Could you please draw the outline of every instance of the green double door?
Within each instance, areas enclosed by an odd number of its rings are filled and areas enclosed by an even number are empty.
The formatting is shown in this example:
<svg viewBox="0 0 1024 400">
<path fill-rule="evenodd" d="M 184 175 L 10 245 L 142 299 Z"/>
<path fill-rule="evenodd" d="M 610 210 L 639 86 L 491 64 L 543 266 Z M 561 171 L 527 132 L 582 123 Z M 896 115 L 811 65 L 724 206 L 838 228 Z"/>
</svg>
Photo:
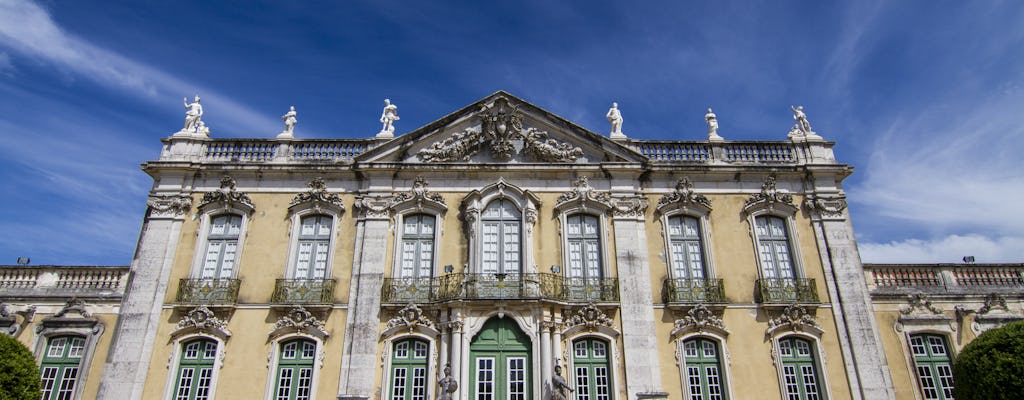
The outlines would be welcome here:
<svg viewBox="0 0 1024 400">
<path fill-rule="evenodd" d="M 532 399 L 530 339 L 520 330 L 515 322 L 509 318 L 492 318 L 485 323 L 482 329 L 474 338 L 470 346 L 471 379 L 470 398 L 476 400 L 528 400 Z"/>
</svg>

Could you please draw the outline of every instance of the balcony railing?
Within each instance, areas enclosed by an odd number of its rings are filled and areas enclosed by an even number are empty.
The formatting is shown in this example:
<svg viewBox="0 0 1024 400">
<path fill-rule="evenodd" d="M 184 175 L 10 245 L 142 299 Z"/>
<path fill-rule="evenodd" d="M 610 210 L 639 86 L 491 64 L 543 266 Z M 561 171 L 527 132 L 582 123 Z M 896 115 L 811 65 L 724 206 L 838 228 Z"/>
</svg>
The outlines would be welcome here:
<svg viewBox="0 0 1024 400">
<path fill-rule="evenodd" d="M 306 305 L 319 304 L 329 304 L 333 303 L 333 296 L 335 283 L 335 279 L 276 279 L 275 288 L 270 302 L 277 304 L 302 304 Z"/>
<path fill-rule="evenodd" d="M 237 299 L 240 283 L 240 279 L 195 279 L 187 278 L 182 280 L 181 278 L 176 298 L 176 302 L 180 304 L 191 305 L 233 305 L 237 303 Z"/>
<path fill-rule="evenodd" d="M 758 301 L 762 303 L 818 303 L 819 299 L 814 279 L 803 279 L 768 278 L 757 280 L 758 296 Z"/>
<path fill-rule="evenodd" d="M 696 279 L 674 278 L 668 278 L 664 280 L 662 294 L 664 303 L 723 303 L 727 302 L 724 291 L 724 284 L 722 279 Z"/>
<path fill-rule="evenodd" d="M 456 300 L 489 300 L 537 299 L 574 302 L 615 302 L 619 300 L 617 279 L 568 278 L 555 274 L 499 274 L 482 273 L 478 274 L 449 274 L 432 278 L 386 278 L 382 290 L 383 303 L 426 302 Z"/>
<path fill-rule="evenodd" d="M 0 297 L 69 297 L 73 296 L 83 298 L 120 298 L 124 293 L 129 274 L 129 267 L 125 266 L 0 266 Z"/>
<path fill-rule="evenodd" d="M 1024 264 L 865 264 L 864 268 L 869 288 L 876 294 L 901 294 L 921 292 L 936 294 L 985 294 L 1004 291 L 1015 292 L 1024 291 Z"/>
</svg>

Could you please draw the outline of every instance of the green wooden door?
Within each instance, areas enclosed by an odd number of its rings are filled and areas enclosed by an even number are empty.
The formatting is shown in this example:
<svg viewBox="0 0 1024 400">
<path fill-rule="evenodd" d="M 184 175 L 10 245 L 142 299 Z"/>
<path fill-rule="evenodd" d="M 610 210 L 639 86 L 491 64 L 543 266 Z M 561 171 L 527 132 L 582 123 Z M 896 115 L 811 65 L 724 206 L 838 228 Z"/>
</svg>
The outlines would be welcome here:
<svg viewBox="0 0 1024 400">
<path fill-rule="evenodd" d="M 482 329 L 474 338 L 470 346 L 470 361 L 471 365 L 470 388 L 471 399 L 480 400 L 528 400 L 532 399 L 530 339 L 520 330 L 515 322 L 508 318 L 493 318 L 486 322 Z"/>
</svg>

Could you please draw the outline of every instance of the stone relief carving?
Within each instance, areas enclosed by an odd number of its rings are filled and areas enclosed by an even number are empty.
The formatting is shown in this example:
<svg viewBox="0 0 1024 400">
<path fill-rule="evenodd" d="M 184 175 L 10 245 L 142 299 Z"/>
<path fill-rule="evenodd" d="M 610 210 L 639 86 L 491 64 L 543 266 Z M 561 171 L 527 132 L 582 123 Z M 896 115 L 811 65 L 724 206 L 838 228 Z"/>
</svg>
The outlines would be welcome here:
<svg viewBox="0 0 1024 400">
<path fill-rule="evenodd" d="M 374 195 L 363 195 L 358 197 L 355 201 L 354 206 L 358 213 L 359 218 L 381 219 L 385 219 L 389 217 L 393 200 L 393 196 L 376 194 Z"/>
<path fill-rule="evenodd" d="M 723 320 L 715 314 L 703 304 L 698 304 L 689 310 L 686 316 L 674 322 L 674 328 L 671 334 L 673 337 L 685 332 L 692 331 L 702 332 L 709 328 L 716 328 L 719 330 L 727 332 L 724 326 Z"/>
<path fill-rule="evenodd" d="M 53 316 L 57 318 L 61 318 L 70 312 L 74 312 L 78 314 L 84 318 L 91 318 L 92 314 L 87 310 L 84 301 L 75 297 L 73 297 L 67 301 L 64 307 Z"/>
<path fill-rule="evenodd" d="M 576 310 L 563 324 L 566 329 L 577 327 L 583 328 L 592 331 L 599 327 L 613 327 L 614 322 L 601 310 L 592 303 L 586 306 Z"/>
<path fill-rule="evenodd" d="M 187 312 L 177 324 L 175 330 L 170 334 L 174 337 L 182 333 L 196 331 L 209 333 L 224 339 L 231 336 L 231 332 L 227 328 L 227 321 L 219 319 L 209 308 L 203 306 L 199 306 Z"/>
<path fill-rule="evenodd" d="M 662 210 L 673 205 L 694 206 L 702 207 L 711 210 L 711 202 L 707 197 L 694 191 L 692 183 L 688 177 L 683 177 L 677 183 L 674 192 L 664 196 L 658 201 L 657 209 Z"/>
<path fill-rule="evenodd" d="M 16 334 L 19 328 L 15 317 L 11 315 L 10 311 L 6 303 L 0 302 L 0 329 L 2 329 L 1 333 L 2 332 L 12 336 Z"/>
<path fill-rule="evenodd" d="M 184 215 L 192 208 L 192 200 L 190 196 L 184 194 L 168 195 L 163 195 L 151 194 L 147 200 L 147 204 L 150 208 L 151 216 L 157 216 L 170 217 Z"/>
<path fill-rule="evenodd" d="M 573 182 L 573 186 L 571 190 L 560 195 L 556 202 L 555 209 L 559 208 L 567 204 L 578 202 L 585 208 L 586 206 L 586 201 L 591 201 L 599 203 L 610 209 L 612 206 L 610 193 L 601 191 L 596 191 L 589 183 L 589 178 L 585 176 L 580 176 Z"/>
<path fill-rule="evenodd" d="M 236 181 L 229 176 L 225 176 L 221 179 L 219 190 L 211 192 L 205 193 L 199 205 L 200 209 L 212 203 L 222 202 L 232 204 L 242 205 L 250 209 L 255 209 L 251 199 L 247 194 L 236 190 Z"/>
<path fill-rule="evenodd" d="M 921 293 L 908 295 L 908 305 L 900 309 L 900 314 L 907 316 L 914 314 L 921 314 L 928 315 L 926 314 L 940 315 L 942 314 L 942 310 L 933 306 L 925 294 Z"/>
<path fill-rule="evenodd" d="M 820 326 L 812 314 L 809 313 L 805 307 L 793 304 L 786 307 L 776 318 L 772 318 L 768 321 L 769 327 L 767 335 L 778 328 L 784 327 L 788 327 L 794 330 L 801 330 L 807 327 L 821 330 Z"/>
<path fill-rule="evenodd" d="M 323 339 L 330 335 L 323 322 L 318 319 L 302 306 L 295 306 L 276 321 L 270 336 L 274 338 L 290 333 L 305 333 Z"/>
<path fill-rule="evenodd" d="M 833 197 L 827 197 L 817 196 L 805 199 L 804 204 L 807 209 L 817 212 L 823 218 L 843 218 L 843 212 L 847 207 L 847 202 L 844 195 Z"/>
<path fill-rule="evenodd" d="M 1008 312 L 1009 310 L 1005 299 L 1002 295 L 995 293 L 991 293 L 986 296 L 983 306 L 977 310 L 977 314 L 987 314 L 994 310 L 1000 310 Z"/>
<path fill-rule="evenodd" d="M 638 196 L 631 196 L 613 197 L 611 201 L 612 207 L 612 214 L 616 217 L 623 217 L 642 218 L 645 216 L 648 205 L 648 201 L 645 197 L 637 195 Z"/>
<path fill-rule="evenodd" d="M 409 201 L 415 201 L 418 209 L 421 209 L 424 202 L 431 202 L 444 208 L 446 207 L 444 198 L 439 194 L 430 191 L 427 189 L 429 182 L 421 176 L 415 178 L 411 191 L 396 193 L 393 197 L 393 203 L 397 204 Z"/>
<path fill-rule="evenodd" d="M 763 204 L 768 205 L 779 203 L 786 204 L 792 206 L 793 200 L 792 195 L 778 191 L 776 185 L 776 179 L 773 175 L 769 175 L 765 179 L 761 187 L 761 192 L 753 195 L 747 200 L 744 206 L 745 209 L 749 209 L 750 207 Z"/>
<path fill-rule="evenodd" d="M 417 305 L 410 303 L 398 312 L 396 316 L 387 322 L 386 329 L 390 329 L 398 327 L 405 327 L 411 332 L 417 327 L 424 327 L 434 329 L 435 325 L 430 319 L 425 316 L 423 311 Z"/>
<path fill-rule="evenodd" d="M 466 161 L 486 147 L 493 158 L 499 161 L 506 161 L 522 151 L 546 162 L 573 162 L 583 154 L 582 149 L 548 138 L 548 133 L 534 128 L 524 128 L 518 106 L 512 105 L 506 98 L 497 98 L 493 104 L 482 106 L 477 115 L 480 122 L 479 128 L 469 128 L 419 151 L 418 156 L 423 162 L 437 162 Z"/>
<path fill-rule="evenodd" d="M 382 194 L 371 194 L 359 196 L 356 200 L 355 207 L 359 212 L 360 218 L 388 218 L 395 207 L 412 202 L 417 209 L 421 209 L 427 204 L 441 210 L 446 210 L 447 206 L 443 197 L 436 193 L 430 192 L 426 187 L 430 184 L 422 177 L 418 177 L 413 181 L 413 186 L 408 192 L 396 192 L 390 195 Z"/>
<path fill-rule="evenodd" d="M 344 210 L 343 202 L 338 193 L 328 193 L 324 179 L 320 176 L 307 183 L 308 191 L 296 195 L 291 201 L 290 206 L 306 203 L 317 202 L 329 204 Z"/>
</svg>

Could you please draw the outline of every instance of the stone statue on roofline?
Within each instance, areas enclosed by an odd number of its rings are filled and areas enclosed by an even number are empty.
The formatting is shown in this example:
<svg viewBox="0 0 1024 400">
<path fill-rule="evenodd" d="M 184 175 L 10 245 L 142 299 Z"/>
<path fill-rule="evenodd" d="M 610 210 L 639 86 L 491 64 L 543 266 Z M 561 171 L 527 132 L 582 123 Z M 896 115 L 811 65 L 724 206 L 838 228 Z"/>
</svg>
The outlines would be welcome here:
<svg viewBox="0 0 1024 400">
<path fill-rule="evenodd" d="M 294 106 L 291 106 L 289 111 L 281 117 L 283 121 L 285 126 L 283 131 L 276 137 L 280 138 L 293 138 L 294 128 L 297 122 L 296 114 L 297 114 Z"/>
<path fill-rule="evenodd" d="M 203 108 L 200 103 L 201 99 L 197 94 L 192 103 L 188 102 L 187 97 L 183 99 L 183 104 L 186 111 L 184 126 L 180 133 L 204 136 L 209 136 L 209 130 L 201 119 L 203 115 Z"/>
<path fill-rule="evenodd" d="M 385 106 L 379 121 L 383 124 L 382 130 L 375 136 L 379 138 L 390 138 L 394 137 L 394 132 L 395 128 L 393 123 L 401 118 L 398 115 L 397 106 L 391 103 L 389 99 L 384 99 Z"/>
<path fill-rule="evenodd" d="M 617 102 L 613 102 L 612 107 L 608 111 L 606 115 L 606 119 L 611 123 L 610 137 L 614 139 L 623 139 L 627 137 L 621 131 L 623 120 L 620 110 L 618 108 Z"/>
<path fill-rule="evenodd" d="M 708 125 L 708 140 L 714 142 L 719 142 L 725 140 L 717 133 L 719 127 L 717 117 L 713 112 L 711 108 L 708 108 L 707 113 L 705 116 L 705 119 Z"/>
<path fill-rule="evenodd" d="M 795 140 L 804 139 L 819 140 L 823 139 L 812 130 L 806 115 L 803 110 L 803 105 L 799 106 L 790 106 L 793 113 L 793 118 L 796 122 L 789 132 L 788 137 Z"/>
</svg>

